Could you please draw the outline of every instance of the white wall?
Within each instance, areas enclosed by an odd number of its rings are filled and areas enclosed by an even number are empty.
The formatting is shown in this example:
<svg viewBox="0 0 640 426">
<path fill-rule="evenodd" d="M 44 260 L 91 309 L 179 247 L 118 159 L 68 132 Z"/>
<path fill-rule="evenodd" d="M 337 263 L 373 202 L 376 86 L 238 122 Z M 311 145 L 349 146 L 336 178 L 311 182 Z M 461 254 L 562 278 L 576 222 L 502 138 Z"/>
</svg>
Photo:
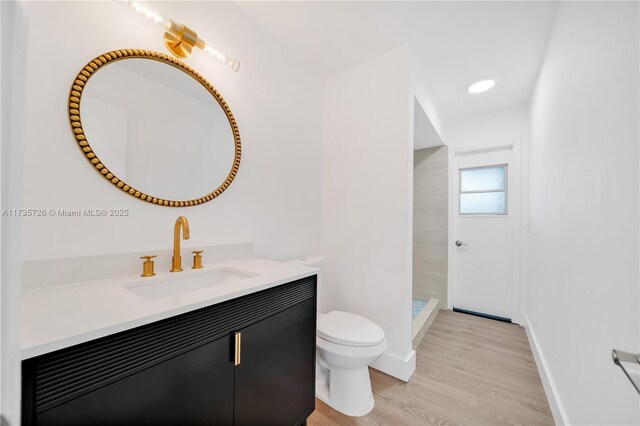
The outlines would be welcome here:
<svg viewBox="0 0 640 426">
<path fill-rule="evenodd" d="M 428 147 L 438 146 L 443 144 L 442 137 L 444 130 L 444 116 L 441 115 L 439 107 L 434 94 L 426 79 L 424 71 L 420 66 L 415 54 L 412 50 L 410 53 L 411 69 L 411 76 L 410 76 L 413 94 L 416 102 L 420 105 L 421 111 L 417 114 L 424 113 L 423 118 L 427 117 L 427 130 L 424 134 L 421 130 L 417 137 L 425 136 L 431 140 L 426 142 L 427 146 L 420 145 L 421 142 L 413 141 L 417 143 L 416 149 Z M 419 123 L 417 127 L 421 127 Z"/>
<path fill-rule="evenodd" d="M 530 196 L 528 312 L 530 328 L 536 338 L 538 352 L 544 360 L 549 389 L 556 393 L 551 396 L 556 422 L 571 424 L 639 424 L 640 400 L 631 385 L 611 360 L 612 348 L 640 353 L 639 266 L 639 175 L 638 171 L 640 111 L 639 104 L 639 5 L 635 2 L 564 2 L 559 5 L 556 20 L 531 104 L 531 191 Z"/>
<path fill-rule="evenodd" d="M 413 144 L 414 150 L 436 147 L 444 145 L 442 139 L 433 125 L 417 98 L 414 98 L 414 123 Z"/>
<path fill-rule="evenodd" d="M 415 354 L 411 346 L 411 282 L 413 127 L 413 110 L 414 96 L 411 85 L 411 51 L 406 47 L 402 47 L 328 78 L 325 83 L 323 175 L 323 221 L 322 252 L 326 259 L 320 301 L 320 311 L 345 310 L 359 314 L 376 322 L 384 329 L 389 346 L 388 352 L 373 366 L 407 381 L 415 368 Z"/>
<path fill-rule="evenodd" d="M 22 192 L 20 186 L 22 179 L 22 145 L 15 142 L 23 139 L 24 129 L 24 105 L 25 83 L 23 74 L 24 58 L 21 53 L 26 48 L 23 29 L 24 17 L 21 3 L 15 2 L 0 2 L 1 25 L 1 97 L 1 135 L 0 158 L 1 182 L 0 209 L 19 209 L 22 205 Z M 20 256 L 21 238 L 21 218 L 2 214 L 0 228 L 1 242 L 0 277 L 0 425 L 19 424 L 20 412 L 20 377 L 19 336 L 21 264 Z"/>
<path fill-rule="evenodd" d="M 525 145 L 528 138 L 529 122 L 529 110 L 527 104 L 517 107 L 489 112 L 484 114 L 465 116 L 460 116 L 447 119 L 444 123 L 443 139 L 451 148 L 493 144 L 503 142 L 509 142 L 520 139 Z"/>
<path fill-rule="evenodd" d="M 242 67 L 236 74 L 219 62 L 197 50 L 186 61 L 216 86 L 230 106 L 238 122 L 243 150 L 239 173 L 229 189 L 216 199 L 201 206 L 182 209 L 160 207 L 143 202 L 115 189 L 90 167 L 75 144 L 69 128 L 66 106 L 69 89 L 75 75 L 89 60 L 106 51 L 123 48 L 142 48 L 164 52 L 162 28 L 114 2 L 33 2 L 27 4 L 25 76 L 27 82 L 24 181 L 24 205 L 30 208 L 125 208 L 131 211 L 127 218 L 66 217 L 30 218 L 24 221 L 22 256 L 26 260 L 148 250 L 171 247 L 173 222 L 178 215 L 185 215 L 191 223 L 191 240 L 184 246 L 200 246 L 253 241 L 257 256 L 282 259 L 319 251 L 322 123 L 322 81 L 312 69 L 295 60 L 233 3 L 215 2 L 185 4 L 166 2 L 153 4 L 163 13 L 189 25 L 205 40 L 215 41 L 215 47 L 241 59 Z"/>
</svg>

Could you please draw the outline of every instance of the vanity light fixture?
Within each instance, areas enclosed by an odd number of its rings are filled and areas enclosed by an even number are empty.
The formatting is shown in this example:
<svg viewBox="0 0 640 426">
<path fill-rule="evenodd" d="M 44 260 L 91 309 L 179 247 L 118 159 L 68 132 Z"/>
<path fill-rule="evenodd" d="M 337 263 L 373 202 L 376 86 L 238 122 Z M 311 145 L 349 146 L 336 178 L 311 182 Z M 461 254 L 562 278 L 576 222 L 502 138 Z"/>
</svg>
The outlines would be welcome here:
<svg viewBox="0 0 640 426">
<path fill-rule="evenodd" d="M 148 19 L 156 24 L 162 24 L 166 30 L 163 37 L 163 40 L 166 47 L 173 55 L 179 58 L 187 58 L 192 52 L 192 48 L 196 47 L 202 50 L 207 54 L 226 64 L 232 71 L 238 72 L 240 64 L 239 60 L 225 56 L 225 55 L 209 46 L 205 41 L 198 37 L 197 33 L 190 28 L 167 17 L 163 17 L 161 13 L 153 9 L 141 2 L 134 0 L 113 0 L 119 3 L 128 5 L 132 10 Z"/>
<path fill-rule="evenodd" d="M 495 80 L 491 79 L 486 79 L 484 80 L 478 81 L 472 84 L 468 87 L 468 92 L 472 94 L 476 94 L 485 92 L 489 90 L 495 86 Z"/>
</svg>

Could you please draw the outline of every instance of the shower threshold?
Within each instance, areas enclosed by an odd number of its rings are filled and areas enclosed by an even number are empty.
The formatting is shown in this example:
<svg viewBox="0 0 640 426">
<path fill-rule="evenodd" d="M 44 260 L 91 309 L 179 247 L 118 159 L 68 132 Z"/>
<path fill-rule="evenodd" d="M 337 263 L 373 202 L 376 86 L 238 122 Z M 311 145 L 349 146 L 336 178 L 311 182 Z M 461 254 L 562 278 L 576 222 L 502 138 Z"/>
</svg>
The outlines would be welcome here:
<svg viewBox="0 0 640 426">
<path fill-rule="evenodd" d="M 414 314 L 412 329 L 413 347 L 415 349 L 422 339 L 428 328 L 431 324 L 437 313 L 439 305 L 439 300 L 430 298 L 418 312 Z M 423 304 L 418 301 L 414 300 L 414 305 L 419 306 Z"/>
</svg>

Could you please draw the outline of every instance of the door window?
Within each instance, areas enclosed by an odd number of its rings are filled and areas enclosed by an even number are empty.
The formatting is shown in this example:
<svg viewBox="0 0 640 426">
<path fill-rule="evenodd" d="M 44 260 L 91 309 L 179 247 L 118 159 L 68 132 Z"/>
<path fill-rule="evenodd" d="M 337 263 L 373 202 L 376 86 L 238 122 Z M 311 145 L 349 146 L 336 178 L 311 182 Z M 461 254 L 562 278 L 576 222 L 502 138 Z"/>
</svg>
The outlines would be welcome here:
<svg viewBox="0 0 640 426">
<path fill-rule="evenodd" d="M 507 164 L 500 165 L 460 169 L 459 180 L 459 214 L 464 215 L 507 215 Z"/>
</svg>

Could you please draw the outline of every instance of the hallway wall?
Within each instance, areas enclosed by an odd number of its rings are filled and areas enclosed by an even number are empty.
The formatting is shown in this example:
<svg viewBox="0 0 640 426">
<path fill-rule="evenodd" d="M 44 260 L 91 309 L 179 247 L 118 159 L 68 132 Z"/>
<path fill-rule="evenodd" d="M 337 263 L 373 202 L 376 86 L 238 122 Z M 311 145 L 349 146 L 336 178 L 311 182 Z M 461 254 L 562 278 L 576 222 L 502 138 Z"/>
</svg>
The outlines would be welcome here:
<svg viewBox="0 0 640 426">
<path fill-rule="evenodd" d="M 640 420 L 640 398 L 611 358 L 612 348 L 640 353 L 639 260 L 639 142 L 640 136 L 639 59 L 639 4 L 635 2 L 561 2 L 531 105 L 531 172 L 529 238 L 528 311 L 530 330 L 548 379 L 547 388 L 556 404 L 554 416 L 557 423 L 584 425 L 638 424 Z"/>
<path fill-rule="evenodd" d="M 440 300 L 440 307 L 447 307 L 448 231 L 448 150 L 447 146 L 414 150 L 414 175 L 413 236 L 413 298 L 423 300 L 435 298 Z"/>
</svg>

